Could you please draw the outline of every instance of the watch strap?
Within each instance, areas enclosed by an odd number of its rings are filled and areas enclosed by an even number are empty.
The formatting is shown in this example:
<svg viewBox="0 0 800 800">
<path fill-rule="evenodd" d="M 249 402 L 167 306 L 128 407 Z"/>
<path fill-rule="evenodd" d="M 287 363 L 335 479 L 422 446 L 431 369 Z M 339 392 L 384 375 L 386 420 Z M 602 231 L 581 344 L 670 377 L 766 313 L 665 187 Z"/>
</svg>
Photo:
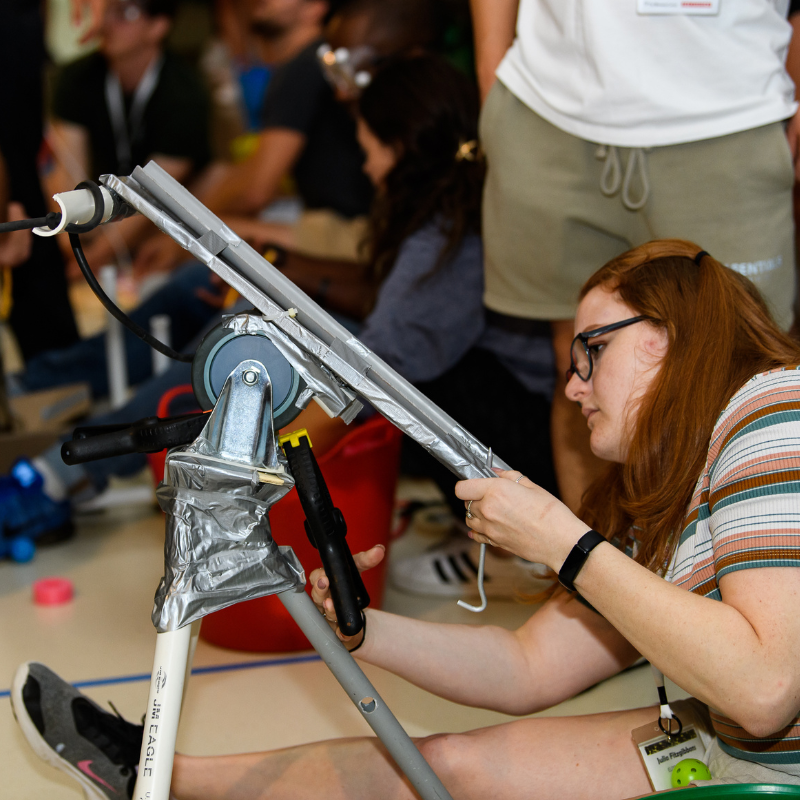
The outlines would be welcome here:
<svg viewBox="0 0 800 800">
<path fill-rule="evenodd" d="M 589 530 L 576 543 L 565 560 L 558 574 L 560 584 L 570 591 L 576 591 L 574 581 L 592 550 L 598 545 L 608 540 L 595 530 Z"/>
</svg>

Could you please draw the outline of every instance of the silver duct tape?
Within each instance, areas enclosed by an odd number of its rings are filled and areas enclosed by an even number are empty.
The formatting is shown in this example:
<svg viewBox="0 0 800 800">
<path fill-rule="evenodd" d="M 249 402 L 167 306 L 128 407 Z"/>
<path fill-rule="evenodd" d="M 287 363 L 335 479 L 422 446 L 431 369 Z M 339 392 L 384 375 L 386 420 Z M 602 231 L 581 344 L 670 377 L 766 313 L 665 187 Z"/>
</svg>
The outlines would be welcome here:
<svg viewBox="0 0 800 800">
<path fill-rule="evenodd" d="M 486 473 L 477 467 L 476 462 L 479 456 L 471 449 L 461 434 L 461 429 L 455 428 L 449 433 L 443 436 L 436 434 L 417 418 L 410 414 L 402 404 L 395 401 L 387 394 L 379 390 L 373 392 L 374 385 L 366 380 L 362 387 L 363 397 L 381 413 L 388 418 L 401 430 L 417 442 L 434 457 L 463 478 L 486 478 Z"/>
<path fill-rule="evenodd" d="M 321 357 L 315 352 L 324 348 L 319 339 L 294 322 L 290 310 L 273 315 L 240 314 L 226 318 L 223 325 L 238 333 L 256 334 L 263 333 L 268 337 L 283 356 L 288 360 L 301 376 L 308 387 L 298 400 L 298 406 L 303 408 L 315 394 L 334 416 L 339 416 L 348 424 L 355 418 L 363 406 L 354 393 L 348 388 L 319 361 Z M 303 343 L 303 347 L 297 344 L 275 323 L 279 321 L 292 323 L 294 327 L 293 335 Z"/>
<path fill-rule="evenodd" d="M 232 271 L 229 265 L 218 258 L 216 254 L 203 245 L 204 237 L 197 238 L 183 225 L 149 199 L 147 191 L 132 177 L 120 177 L 112 175 L 105 175 L 100 177 L 103 185 L 119 194 L 125 201 L 153 222 L 156 226 L 197 259 L 219 273 L 223 273 L 230 278 L 227 283 L 250 299 L 243 280 L 231 276 Z M 230 246 L 237 246 L 242 241 L 233 231 L 223 224 L 214 235 L 220 238 Z M 209 243 L 213 240 L 205 239 Z"/>
<path fill-rule="evenodd" d="M 302 590 L 306 581 L 302 566 L 290 547 L 279 547 L 272 537 L 268 514 L 270 508 L 290 491 L 294 483 L 288 471 L 281 475 L 283 484 L 262 483 L 258 469 L 224 462 L 201 454 L 202 441 L 171 451 L 166 462 L 165 479 L 156 492 L 159 504 L 167 516 L 165 548 L 165 573 L 156 592 L 152 620 L 158 632 L 176 630 L 208 614 L 242 601 L 290 590 Z"/>
</svg>

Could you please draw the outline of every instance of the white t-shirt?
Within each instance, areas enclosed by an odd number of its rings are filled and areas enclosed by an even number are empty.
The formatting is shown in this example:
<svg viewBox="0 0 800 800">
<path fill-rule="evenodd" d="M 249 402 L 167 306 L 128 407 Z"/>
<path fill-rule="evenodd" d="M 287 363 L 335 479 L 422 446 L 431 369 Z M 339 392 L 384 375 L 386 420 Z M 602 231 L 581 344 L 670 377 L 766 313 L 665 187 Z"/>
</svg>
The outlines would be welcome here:
<svg viewBox="0 0 800 800">
<path fill-rule="evenodd" d="M 636 0 L 520 0 L 516 39 L 497 70 L 498 77 L 521 101 L 555 126 L 588 141 L 627 147 L 659 146 L 706 139 L 750 129 L 791 117 L 796 109 L 794 85 L 783 67 L 792 29 L 786 19 L 788 0 L 720 0 L 716 15 L 639 14 Z"/>
</svg>

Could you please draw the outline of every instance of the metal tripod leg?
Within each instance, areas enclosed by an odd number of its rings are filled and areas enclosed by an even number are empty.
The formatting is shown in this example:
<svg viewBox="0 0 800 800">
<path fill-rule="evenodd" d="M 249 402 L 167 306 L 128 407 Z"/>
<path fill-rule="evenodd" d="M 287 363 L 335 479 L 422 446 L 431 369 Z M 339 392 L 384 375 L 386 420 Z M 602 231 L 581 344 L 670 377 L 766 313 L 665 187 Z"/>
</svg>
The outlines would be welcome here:
<svg viewBox="0 0 800 800">
<path fill-rule="evenodd" d="M 452 800 L 450 795 L 391 711 L 381 698 L 354 659 L 336 636 L 305 591 L 284 591 L 277 596 L 332 672 L 367 722 L 386 747 L 392 757 L 424 800 Z"/>
<path fill-rule="evenodd" d="M 191 664 L 201 623 L 197 622 L 174 631 L 157 634 L 154 662 L 147 708 L 144 723 L 144 733 L 139 765 L 139 771 L 132 800 L 168 800 L 178 727 L 183 699 L 191 668 Z"/>
</svg>

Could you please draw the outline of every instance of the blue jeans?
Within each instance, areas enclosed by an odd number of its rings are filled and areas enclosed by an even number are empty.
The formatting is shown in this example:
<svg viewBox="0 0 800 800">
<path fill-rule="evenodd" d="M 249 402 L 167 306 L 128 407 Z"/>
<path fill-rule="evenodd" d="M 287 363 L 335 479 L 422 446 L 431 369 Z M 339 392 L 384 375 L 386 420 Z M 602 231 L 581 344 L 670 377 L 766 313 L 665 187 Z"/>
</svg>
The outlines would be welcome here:
<svg viewBox="0 0 800 800">
<path fill-rule="evenodd" d="M 218 310 L 197 296 L 197 290 L 203 288 L 211 291 L 211 272 L 204 264 L 192 263 L 178 270 L 171 279 L 133 311 L 128 316 L 147 331 L 151 317 L 165 314 L 171 319 L 171 347 L 181 352 L 207 324 L 213 318 L 218 318 Z M 105 333 L 100 333 L 62 349 L 49 350 L 29 359 L 25 372 L 17 377 L 25 391 L 34 391 L 75 382 L 85 382 L 90 385 L 93 397 L 105 397 L 108 393 L 107 365 L 105 346 Z M 128 329 L 124 329 L 126 356 L 129 384 L 136 385 L 152 376 L 152 349 Z"/>
<path fill-rule="evenodd" d="M 191 383 L 191 364 L 174 361 L 164 373 L 151 377 L 140 384 L 132 398 L 123 407 L 108 413 L 92 417 L 83 424 L 94 425 L 132 423 L 148 416 L 155 416 L 161 397 L 170 389 L 180 385 Z M 41 455 L 70 489 L 87 478 L 96 491 L 102 491 L 107 484 L 109 475 L 124 477 L 136 474 L 147 465 L 146 455 L 138 453 L 128 454 L 72 466 L 65 465 L 61 459 L 61 442 Z M 221 321 L 223 312 L 216 312 L 183 350 L 188 353 L 194 352 L 206 334 Z M 197 405 L 193 395 L 188 395 L 177 400 L 170 410 L 170 415 L 175 416 L 197 410 Z M 225 311 L 225 315 L 247 312 L 253 305 L 242 297 L 231 309 Z M 359 324 L 335 314 L 338 321 L 354 333 L 358 330 Z"/>
</svg>

